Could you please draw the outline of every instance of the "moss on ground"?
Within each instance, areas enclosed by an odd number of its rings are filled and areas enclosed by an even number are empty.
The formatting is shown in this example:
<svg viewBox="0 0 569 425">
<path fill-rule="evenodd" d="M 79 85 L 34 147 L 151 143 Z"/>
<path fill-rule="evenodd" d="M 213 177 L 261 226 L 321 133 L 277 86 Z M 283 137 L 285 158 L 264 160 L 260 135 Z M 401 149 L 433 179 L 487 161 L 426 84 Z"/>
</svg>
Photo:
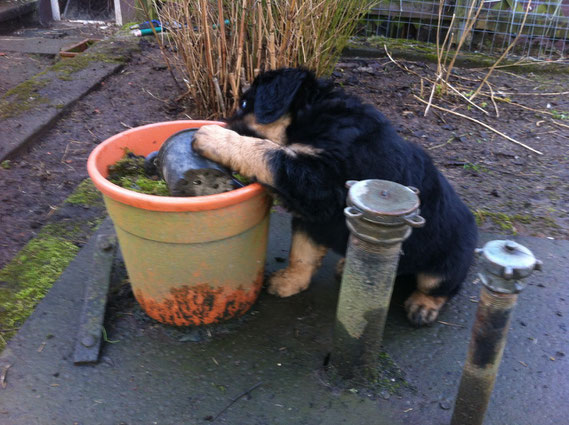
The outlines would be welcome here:
<svg viewBox="0 0 569 425">
<path fill-rule="evenodd" d="M 62 59 L 43 73 L 51 72 L 55 72 L 58 78 L 64 80 L 71 80 L 73 74 L 87 68 L 90 65 L 95 62 L 116 63 L 124 63 L 127 59 L 122 56 L 118 56 L 105 53 L 83 53 L 85 54 L 80 54 L 72 58 Z"/>
<path fill-rule="evenodd" d="M 66 81 L 73 80 L 73 74 L 85 69 L 92 64 L 100 62 L 122 64 L 127 62 L 132 51 L 136 51 L 135 42 L 132 37 L 121 40 L 116 37 L 110 41 L 103 42 L 94 46 L 87 51 L 72 58 L 63 59 L 54 64 L 32 78 L 18 85 L 7 92 L 0 97 L 0 118 L 7 118 L 20 115 L 43 104 L 50 104 L 50 99 L 39 94 L 40 89 L 47 87 L 54 77 Z M 61 109 L 63 104 L 53 104 L 54 107 Z"/>
<path fill-rule="evenodd" d="M 39 94 L 39 90 L 46 86 L 48 84 L 48 80 L 41 79 L 36 76 L 26 81 L 7 91 L 0 99 L 0 118 L 7 118 L 21 114 L 31 109 L 40 104 L 44 104 L 49 103 L 49 99 Z"/>
<path fill-rule="evenodd" d="M 103 199 L 101 193 L 96 189 L 94 185 L 90 179 L 86 179 L 81 182 L 72 194 L 67 198 L 65 202 L 72 205 L 87 206 L 103 206 Z"/>
<path fill-rule="evenodd" d="M 102 197 L 88 178 L 82 182 L 63 204 L 59 209 L 82 207 L 89 208 L 80 210 L 88 213 L 88 218 L 83 214 L 78 214 L 72 219 L 64 219 L 46 224 L 35 238 L 30 241 L 0 272 L 0 352 L 4 348 L 7 342 L 16 332 L 33 311 L 78 252 L 80 248 L 99 225 L 106 215 L 104 211 Z"/>
<path fill-rule="evenodd" d="M 50 83 L 49 73 L 54 73 L 60 80 L 72 80 L 72 74 L 84 69 L 94 62 L 123 63 L 127 60 L 124 56 L 117 55 L 113 55 L 106 53 L 94 53 L 90 54 L 79 55 L 70 59 L 61 60 L 41 73 L 9 90 L 0 98 L 0 118 L 7 118 L 19 115 L 42 104 L 50 104 L 50 98 L 40 95 L 39 91 Z M 63 108 L 62 104 L 55 104 L 55 108 Z"/>
<path fill-rule="evenodd" d="M 404 373 L 387 352 L 380 352 L 377 359 L 376 368 L 356 369 L 353 379 L 345 379 L 341 377 L 333 366 L 329 366 L 327 372 L 327 376 L 331 384 L 348 392 L 360 394 L 366 396 L 387 398 L 394 394 L 398 394 L 403 390 L 408 390 L 415 391 L 415 388 L 404 378 Z"/>
<path fill-rule="evenodd" d="M 8 339 L 14 335 L 18 329 L 33 311 L 35 307 L 47 293 L 55 281 L 75 256 L 79 249 L 76 245 L 68 241 L 65 237 L 52 235 L 53 229 L 48 229 L 47 231 L 43 231 L 34 239 L 27 244 L 13 260 L 0 271 L 0 321 L 1 325 L 0 338 L 0 351 L 3 349 Z"/>
<path fill-rule="evenodd" d="M 542 223 L 543 227 L 546 228 L 557 229 L 559 227 L 555 221 L 547 217 L 536 217 L 525 214 L 515 214 L 511 215 L 499 212 L 493 212 L 482 209 L 478 209 L 473 211 L 478 226 L 480 226 L 488 220 L 489 220 L 497 226 L 503 231 L 507 232 L 513 235 L 517 235 L 516 223 L 527 224 L 538 222 Z"/>
</svg>

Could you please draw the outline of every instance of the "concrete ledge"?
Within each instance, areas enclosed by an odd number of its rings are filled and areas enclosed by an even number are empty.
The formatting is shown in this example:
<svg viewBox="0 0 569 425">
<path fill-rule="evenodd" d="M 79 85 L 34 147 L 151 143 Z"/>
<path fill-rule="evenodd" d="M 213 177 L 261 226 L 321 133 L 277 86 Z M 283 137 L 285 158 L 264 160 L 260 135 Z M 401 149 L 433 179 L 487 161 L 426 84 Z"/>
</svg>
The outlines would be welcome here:
<svg viewBox="0 0 569 425">
<path fill-rule="evenodd" d="M 74 58 L 64 59 L 39 74 L 10 90 L 0 98 L 0 118 L 3 130 L 0 142 L 0 162 L 32 143 L 78 100 L 88 93 L 110 75 L 120 70 L 138 47 L 138 38 L 116 36 L 97 43 L 86 52 Z"/>
<path fill-rule="evenodd" d="M 17 52 L 29 54 L 58 55 L 62 48 L 66 48 L 85 39 L 85 37 L 70 37 L 62 39 L 54 39 L 39 37 L 26 37 L 0 36 L 0 51 L 5 52 Z"/>
</svg>

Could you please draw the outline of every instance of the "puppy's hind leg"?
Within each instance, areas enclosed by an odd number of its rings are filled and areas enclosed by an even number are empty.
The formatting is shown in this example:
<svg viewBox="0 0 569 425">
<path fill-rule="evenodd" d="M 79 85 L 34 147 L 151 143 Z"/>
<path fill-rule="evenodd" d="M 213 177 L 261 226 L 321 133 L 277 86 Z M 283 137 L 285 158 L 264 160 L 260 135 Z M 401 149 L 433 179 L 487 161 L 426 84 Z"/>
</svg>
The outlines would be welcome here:
<svg viewBox="0 0 569 425">
<path fill-rule="evenodd" d="M 288 267 L 274 273 L 269 280 L 268 293 L 282 297 L 286 297 L 294 295 L 308 288 L 312 277 L 321 264 L 323 258 L 327 251 L 327 248 L 314 242 L 307 234 L 299 230 L 295 230 L 293 233 Z"/>
<path fill-rule="evenodd" d="M 438 318 L 439 311 L 449 298 L 446 296 L 434 296 L 429 294 L 438 288 L 443 280 L 440 276 L 419 273 L 417 276 L 417 290 L 414 291 L 405 302 L 404 306 L 407 313 L 407 317 L 412 324 L 419 326 L 430 325 Z"/>
</svg>

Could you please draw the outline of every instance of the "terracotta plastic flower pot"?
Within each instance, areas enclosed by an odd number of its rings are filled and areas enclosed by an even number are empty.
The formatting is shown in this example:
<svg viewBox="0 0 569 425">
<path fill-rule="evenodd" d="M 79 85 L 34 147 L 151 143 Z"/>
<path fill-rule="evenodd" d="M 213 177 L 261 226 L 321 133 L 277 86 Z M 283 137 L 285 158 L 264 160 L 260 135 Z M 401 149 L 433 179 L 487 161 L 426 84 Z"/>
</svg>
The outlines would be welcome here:
<svg viewBox="0 0 569 425">
<path fill-rule="evenodd" d="M 115 227 L 135 297 L 149 316 L 161 322 L 176 325 L 197 325 L 217 322 L 245 313 L 257 299 L 262 285 L 267 243 L 270 206 L 270 198 L 259 184 L 252 184 L 242 188 L 216 195 L 193 197 L 164 197 L 142 194 L 122 188 L 106 180 L 109 165 L 123 157 L 126 148 L 139 155 L 146 155 L 157 150 L 168 137 L 181 130 L 209 124 L 222 124 L 209 121 L 175 121 L 149 125 L 132 129 L 116 135 L 101 143 L 91 154 L 88 160 L 88 172 L 96 187 L 103 193 L 106 206 Z"/>
</svg>

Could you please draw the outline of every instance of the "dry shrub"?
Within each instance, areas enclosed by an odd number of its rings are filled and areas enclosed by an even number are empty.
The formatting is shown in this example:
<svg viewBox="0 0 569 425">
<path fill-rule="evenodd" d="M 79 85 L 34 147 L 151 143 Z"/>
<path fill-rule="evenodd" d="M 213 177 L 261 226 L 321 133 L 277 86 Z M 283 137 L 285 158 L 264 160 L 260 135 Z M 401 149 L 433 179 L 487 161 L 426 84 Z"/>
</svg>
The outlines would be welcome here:
<svg viewBox="0 0 569 425">
<path fill-rule="evenodd" d="M 172 62 L 183 76 L 188 92 L 200 115 L 210 118 L 225 116 L 236 108 L 239 96 L 259 72 L 282 67 L 304 66 L 315 71 L 318 76 L 330 73 L 340 54 L 359 19 L 370 8 L 370 2 L 364 0 L 167 0 L 162 2 L 159 11 L 160 19 L 169 29 L 168 38 L 174 55 Z"/>
<path fill-rule="evenodd" d="M 455 62 L 463 46 L 468 38 L 471 37 L 474 26 L 485 4 L 485 0 L 464 0 L 463 5 L 466 9 L 462 18 L 464 27 L 463 32 L 457 31 L 458 26 L 454 25 L 456 16 L 457 15 L 453 14 L 449 28 L 441 45 L 440 40 L 440 35 L 443 31 L 441 26 L 442 20 L 442 11 L 446 0 L 440 0 L 439 5 L 436 47 L 437 51 L 437 62 L 436 81 L 432 89 L 430 103 L 437 87 L 441 94 L 446 94 L 449 90 L 457 92 L 450 84 L 450 80 Z M 477 89 L 470 97 L 470 102 L 478 95 L 487 82 L 489 77 L 516 44 L 521 35 L 533 1 L 529 0 L 526 7 L 517 35 L 509 44 L 503 53 L 489 70 L 485 77 L 481 81 Z M 451 52 L 453 44 L 457 44 L 452 54 Z M 425 116 L 428 110 L 428 107 L 426 108 Z"/>
</svg>

